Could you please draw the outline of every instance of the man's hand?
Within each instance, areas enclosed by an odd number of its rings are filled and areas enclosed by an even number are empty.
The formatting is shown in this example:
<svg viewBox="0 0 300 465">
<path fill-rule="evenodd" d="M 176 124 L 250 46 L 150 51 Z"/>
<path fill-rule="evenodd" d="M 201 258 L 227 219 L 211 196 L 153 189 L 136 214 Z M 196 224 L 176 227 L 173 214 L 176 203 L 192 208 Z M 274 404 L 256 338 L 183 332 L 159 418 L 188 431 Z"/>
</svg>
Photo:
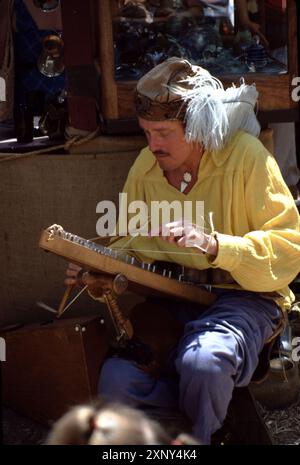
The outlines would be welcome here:
<svg viewBox="0 0 300 465">
<path fill-rule="evenodd" d="M 108 276 L 97 273 L 85 272 L 82 276 L 82 281 L 83 285 L 87 285 L 88 287 L 89 292 L 91 293 L 93 297 L 98 299 L 99 298 L 103 297 L 103 292 L 104 294 L 105 289 L 111 289 L 112 287 L 113 278 Z"/>
<path fill-rule="evenodd" d="M 103 296 L 103 290 L 108 288 L 112 286 L 112 278 L 102 274 L 89 272 L 87 271 L 83 272 L 83 269 L 79 266 L 73 263 L 69 263 L 66 273 L 67 278 L 64 281 L 65 285 L 88 286 L 88 289 L 94 297 L 98 298 Z"/>
<path fill-rule="evenodd" d="M 248 9 L 247 0 L 237 0 L 236 3 L 237 13 L 239 22 L 242 29 L 248 29 L 251 33 L 253 35 L 258 35 L 260 39 L 261 42 L 265 48 L 269 48 L 269 42 L 261 31 L 260 29 L 260 25 L 250 19 Z"/>
<path fill-rule="evenodd" d="M 192 247 L 196 248 L 202 252 L 212 256 L 217 256 L 218 250 L 218 243 L 215 237 L 211 235 L 204 233 L 200 229 L 197 225 L 180 220 L 165 224 L 158 232 L 151 232 L 150 236 L 158 236 L 167 242 L 175 244 L 180 247 Z"/>
<path fill-rule="evenodd" d="M 253 36 L 256 35 L 258 36 L 260 40 L 264 47 L 268 49 L 269 47 L 269 42 L 261 31 L 260 29 L 260 25 L 257 23 L 250 20 L 249 20 L 246 26 L 249 29 Z"/>
<path fill-rule="evenodd" d="M 81 281 L 81 277 L 80 275 L 78 280 L 78 276 L 82 269 L 81 267 L 75 264 L 71 263 L 69 263 L 66 272 L 66 278 L 64 281 L 65 285 L 78 285 L 78 286 L 82 284 Z"/>
</svg>

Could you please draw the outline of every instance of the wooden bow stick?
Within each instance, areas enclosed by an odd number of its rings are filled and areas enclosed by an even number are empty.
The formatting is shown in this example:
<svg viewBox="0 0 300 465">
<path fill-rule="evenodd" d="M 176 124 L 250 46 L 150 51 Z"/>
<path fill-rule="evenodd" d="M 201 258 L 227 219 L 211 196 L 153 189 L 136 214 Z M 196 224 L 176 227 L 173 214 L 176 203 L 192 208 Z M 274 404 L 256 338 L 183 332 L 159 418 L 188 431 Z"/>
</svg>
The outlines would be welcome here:
<svg viewBox="0 0 300 465">
<path fill-rule="evenodd" d="M 75 285 L 68 285 L 66 289 L 62 299 L 59 306 L 57 313 L 57 318 L 60 318 L 63 313 L 75 302 L 82 293 L 86 290 L 88 286 L 87 285 L 83 287 L 77 295 L 69 302 L 67 306 L 65 306 L 66 302 L 68 299 L 74 286 Z"/>
</svg>

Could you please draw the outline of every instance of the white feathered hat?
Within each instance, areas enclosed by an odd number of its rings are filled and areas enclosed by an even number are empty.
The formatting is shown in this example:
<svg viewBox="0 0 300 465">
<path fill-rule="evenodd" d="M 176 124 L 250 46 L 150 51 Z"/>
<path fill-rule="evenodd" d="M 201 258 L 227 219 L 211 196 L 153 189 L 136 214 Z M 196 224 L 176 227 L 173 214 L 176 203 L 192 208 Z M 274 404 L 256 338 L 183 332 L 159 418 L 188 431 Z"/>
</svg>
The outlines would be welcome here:
<svg viewBox="0 0 300 465">
<path fill-rule="evenodd" d="M 258 94 L 255 84 L 246 85 L 242 79 L 239 87 L 233 85 L 225 90 L 222 83 L 207 71 L 199 66 L 192 65 L 186 60 L 177 57 L 173 57 L 156 66 L 139 80 L 136 90 L 136 105 L 138 117 L 153 121 L 168 120 L 180 120 L 184 122 L 186 127 L 186 140 L 190 142 L 201 142 L 208 150 L 220 150 L 240 128 L 257 137 L 260 132 L 260 126 L 255 114 L 255 106 L 257 102 Z"/>
</svg>

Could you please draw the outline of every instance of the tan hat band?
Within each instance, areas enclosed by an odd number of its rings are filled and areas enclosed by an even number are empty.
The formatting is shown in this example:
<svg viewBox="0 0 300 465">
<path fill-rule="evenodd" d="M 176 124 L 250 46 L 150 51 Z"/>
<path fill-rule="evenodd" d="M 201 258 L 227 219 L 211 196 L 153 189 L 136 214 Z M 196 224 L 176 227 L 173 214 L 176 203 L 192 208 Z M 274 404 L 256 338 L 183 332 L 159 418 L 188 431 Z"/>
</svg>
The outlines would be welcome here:
<svg viewBox="0 0 300 465">
<path fill-rule="evenodd" d="M 174 100 L 168 103 L 163 103 L 152 100 L 150 98 L 140 94 L 137 91 L 135 94 L 135 102 L 137 114 L 140 117 L 147 120 L 157 121 L 170 120 L 177 120 L 184 121 L 185 115 L 187 105 L 182 99 Z"/>
</svg>

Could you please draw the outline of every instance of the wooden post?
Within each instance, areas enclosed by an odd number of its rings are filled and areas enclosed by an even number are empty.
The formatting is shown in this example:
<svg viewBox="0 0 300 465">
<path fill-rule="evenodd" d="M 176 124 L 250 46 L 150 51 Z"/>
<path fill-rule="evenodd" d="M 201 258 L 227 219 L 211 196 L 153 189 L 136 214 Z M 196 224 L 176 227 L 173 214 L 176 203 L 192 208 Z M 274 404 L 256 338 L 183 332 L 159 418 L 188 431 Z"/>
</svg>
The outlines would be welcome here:
<svg viewBox="0 0 300 465">
<path fill-rule="evenodd" d="M 295 76 L 298 76 L 298 66 L 297 53 L 298 55 L 297 46 L 297 11 L 296 2 L 293 0 L 289 0 L 287 4 L 287 20 L 288 24 L 287 29 L 288 38 L 287 36 L 288 58 L 288 67 L 290 78 L 290 83 L 292 80 Z"/>
<path fill-rule="evenodd" d="M 113 30 L 112 25 L 111 0 L 98 0 L 99 33 L 99 46 L 100 56 L 101 78 L 101 110 L 102 114 L 105 119 L 118 119 L 118 103 L 117 86 L 115 80 L 114 50 L 113 45 Z"/>
<path fill-rule="evenodd" d="M 69 121 L 70 125 L 80 130 L 95 131 L 98 125 L 97 118 L 97 106 L 98 94 L 96 70 L 94 65 L 95 51 L 95 40 L 93 36 L 94 27 L 93 29 L 92 5 L 90 0 L 84 2 L 80 0 L 65 0 L 61 2 L 62 20 L 63 26 L 64 54 L 66 70 L 69 117 Z"/>
</svg>

